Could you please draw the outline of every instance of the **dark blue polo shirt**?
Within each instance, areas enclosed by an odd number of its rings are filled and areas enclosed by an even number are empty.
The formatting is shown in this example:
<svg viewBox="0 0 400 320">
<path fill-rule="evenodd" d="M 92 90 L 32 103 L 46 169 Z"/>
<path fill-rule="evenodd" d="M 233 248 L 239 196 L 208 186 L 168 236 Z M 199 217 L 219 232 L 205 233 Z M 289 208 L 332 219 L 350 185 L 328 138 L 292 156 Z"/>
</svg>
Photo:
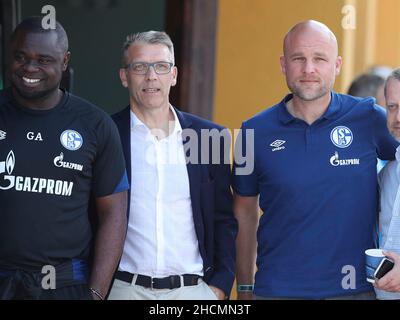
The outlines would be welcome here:
<svg viewBox="0 0 400 320">
<path fill-rule="evenodd" d="M 392 160 L 398 143 L 393 139 L 387 129 L 385 111 L 374 103 L 372 98 L 363 99 L 332 93 L 330 104 L 325 114 L 311 125 L 290 115 L 285 104 L 293 97 L 289 94 L 282 102 L 260 113 L 242 124 L 242 129 L 254 129 L 254 172 L 246 175 L 237 175 L 239 165 L 235 165 L 233 188 L 241 196 L 260 196 L 260 206 L 263 212 L 258 229 L 258 249 L 255 294 L 266 297 L 322 298 L 355 294 L 373 289 L 365 279 L 364 250 L 374 247 L 374 233 L 378 208 L 376 158 Z"/>
</svg>

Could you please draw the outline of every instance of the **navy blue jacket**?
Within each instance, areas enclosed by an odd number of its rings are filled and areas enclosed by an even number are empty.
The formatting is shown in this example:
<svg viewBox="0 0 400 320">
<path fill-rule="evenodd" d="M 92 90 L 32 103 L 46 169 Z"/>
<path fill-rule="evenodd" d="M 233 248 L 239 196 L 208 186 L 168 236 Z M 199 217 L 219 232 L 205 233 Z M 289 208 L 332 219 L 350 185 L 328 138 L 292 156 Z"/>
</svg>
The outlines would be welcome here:
<svg viewBox="0 0 400 320">
<path fill-rule="evenodd" d="M 203 261 L 204 279 L 207 283 L 222 289 L 228 297 L 235 277 L 235 242 L 237 231 L 237 223 L 233 213 L 233 203 L 230 185 L 230 175 L 231 169 L 230 164 L 212 164 L 211 160 L 206 164 L 196 164 L 188 162 L 187 166 L 194 223 L 199 245 L 199 250 Z M 130 106 L 112 116 L 119 130 L 127 167 L 128 179 L 131 183 L 130 118 Z M 197 133 L 198 143 L 198 163 L 200 163 L 202 140 L 201 129 L 215 129 L 219 131 L 224 128 L 211 122 L 193 115 L 175 110 L 183 131 L 190 128 Z M 220 158 L 223 162 L 223 144 L 221 140 Z M 212 148 L 209 147 L 209 159 L 212 159 Z M 230 147 L 230 140 L 226 142 Z M 128 203 L 128 216 L 129 214 L 129 201 Z M 188 142 L 184 140 L 184 144 Z"/>
</svg>

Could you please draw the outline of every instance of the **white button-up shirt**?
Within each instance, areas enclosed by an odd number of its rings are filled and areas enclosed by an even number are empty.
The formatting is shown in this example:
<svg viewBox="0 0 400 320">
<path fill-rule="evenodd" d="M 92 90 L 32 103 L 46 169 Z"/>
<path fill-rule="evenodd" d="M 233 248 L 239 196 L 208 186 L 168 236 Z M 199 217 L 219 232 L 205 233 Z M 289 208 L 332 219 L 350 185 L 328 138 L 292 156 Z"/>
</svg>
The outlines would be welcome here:
<svg viewBox="0 0 400 320">
<path fill-rule="evenodd" d="M 380 248 L 400 254 L 400 147 L 398 147 L 396 151 L 396 161 L 389 162 L 382 170 L 379 175 L 379 181 L 381 193 L 380 199 L 381 203 L 381 210 L 379 218 L 380 232 Z M 376 290 L 378 300 L 379 299 L 400 299 L 400 293 L 392 293 L 379 290 Z"/>
<path fill-rule="evenodd" d="M 121 260 L 119 270 L 156 277 L 163 277 L 188 273 L 193 274 L 203 275 L 203 262 L 199 251 L 199 247 L 194 225 L 188 175 L 182 139 L 182 129 L 174 109 L 170 107 L 175 119 L 173 131 L 168 137 L 159 140 L 153 135 L 148 127 L 131 111 L 131 191 L 130 212 L 127 235 Z"/>
</svg>

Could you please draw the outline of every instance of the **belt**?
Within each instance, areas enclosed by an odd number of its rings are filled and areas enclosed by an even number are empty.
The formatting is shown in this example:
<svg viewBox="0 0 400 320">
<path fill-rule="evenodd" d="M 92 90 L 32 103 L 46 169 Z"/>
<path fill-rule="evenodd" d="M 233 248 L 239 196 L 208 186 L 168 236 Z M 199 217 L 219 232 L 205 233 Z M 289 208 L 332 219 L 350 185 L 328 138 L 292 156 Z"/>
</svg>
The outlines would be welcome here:
<svg viewBox="0 0 400 320">
<path fill-rule="evenodd" d="M 153 277 L 138 274 L 135 282 L 133 284 L 138 285 L 148 288 L 157 289 L 173 289 L 178 288 L 182 286 L 193 286 L 198 284 L 198 280 L 201 279 L 201 276 L 192 274 L 174 275 L 163 278 L 151 278 Z M 121 271 L 117 271 L 115 277 L 120 280 L 131 283 L 135 275 L 128 272 Z M 181 281 L 182 278 L 183 284 Z"/>
</svg>

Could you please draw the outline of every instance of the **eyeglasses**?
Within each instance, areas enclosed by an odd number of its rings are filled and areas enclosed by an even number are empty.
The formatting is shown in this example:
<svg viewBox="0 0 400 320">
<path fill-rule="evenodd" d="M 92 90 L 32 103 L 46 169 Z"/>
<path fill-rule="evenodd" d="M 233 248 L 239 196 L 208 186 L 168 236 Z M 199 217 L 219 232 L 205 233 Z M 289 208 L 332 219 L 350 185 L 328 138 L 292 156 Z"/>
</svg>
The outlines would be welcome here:
<svg viewBox="0 0 400 320">
<path fill-rule="evenodd" d="M 158 74 L 168 74 L 173 66 L 173 63 L 169 62 L 166 62 L 161 61 L 152 63 L 140 62 L 134 62 L 130 64 L 126 65 L 126 67 L 124 68 L 131 70 L 133 73 L 143 75 L 147 74 L 148 71 L 150 67 L 153 67 L 155 72 Z"/>
</svg>

